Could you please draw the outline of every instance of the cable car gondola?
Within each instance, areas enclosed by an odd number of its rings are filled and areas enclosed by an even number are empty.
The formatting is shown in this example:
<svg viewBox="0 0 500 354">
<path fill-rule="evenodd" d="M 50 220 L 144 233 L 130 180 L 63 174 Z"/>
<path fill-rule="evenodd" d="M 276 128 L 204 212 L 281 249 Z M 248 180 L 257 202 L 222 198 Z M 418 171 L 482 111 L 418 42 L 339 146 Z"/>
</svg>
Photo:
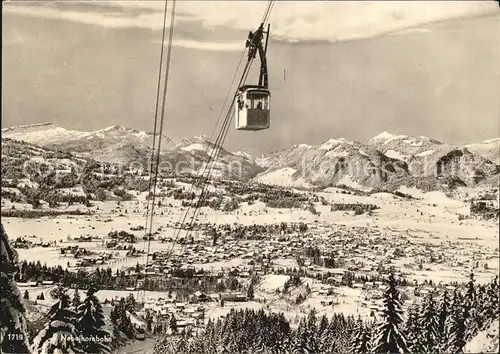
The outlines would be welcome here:
<svg viewBox="0 0 500 354">
<path fill-rule="evenodd" d="M 263 23 L 258 30 L 254 33 L 250 32 L 246 44 L 249 49 L 248 54 L 248 61 L 254 59 L 258 51 L 261 64 L 259 80 L 258 85 L 244 85 L 239 87 L 236 95 L 235 116 L 236 130 L 256 131 L 270 128 L 270 99 L 271 95 L 268 86 L 268 78 L 266 54 L 269 35 L 270 25 L 265 33 L 263 29 Z M 266 37 L 264 44 L 264 33 Z"/>
</svg>

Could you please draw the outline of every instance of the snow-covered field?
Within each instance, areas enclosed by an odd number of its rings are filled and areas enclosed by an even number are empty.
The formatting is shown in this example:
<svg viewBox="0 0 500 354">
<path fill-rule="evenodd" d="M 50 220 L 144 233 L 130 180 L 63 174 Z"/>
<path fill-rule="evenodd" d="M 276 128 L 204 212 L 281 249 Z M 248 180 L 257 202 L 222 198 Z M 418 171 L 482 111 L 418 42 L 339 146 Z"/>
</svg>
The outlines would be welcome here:
<svg viewBox="0 0 500 354">
<path fill-rule="evenodd" d="M 491 256 L 481 259 L 487 266 L 475 270 L 477 282 L 489 281 L 498 271 L 498 251 L 499 231 L 495 222 L 468 219 L 458 220 L 458 215 L 468 215 L 468 204 L 448 197 L 440 192 L 425 193 L 414 188 L 402 188 L 402 192 L 413 195 L 416 199 L 409 200 L 387 193 L 377 193 L 367 196 L 344 194 L 340 188 L 328 188 L 317 194 L 331 203 L 353 203 L 374 204 L 380 207 L 370 214 L 355 215 L 351 212 L 330 210 L 330 206 L 314 205 L 320 215 L 313 215 L 308 210 L 292 209 L 273 209 L 258 201 L 251 205 L 242 202 L 238 210 L 230 212 L 217 211 L 207 208 L 201 208 L 197 220 L 201 223 L 230 224 L 237 223 L 245 225 L 303 221 L 308 224 L 314 232 L 314 224 L 324 231 L 334 231 L 340 228 L 366 227 L 368 238 L 371 232 L 385 232 L 396 239 L 402 235 L 412 242 L 440 247 L 452 247 L 462 265 L 451 267 L 447 264 L 426 264 L 422 270 L 409 269 L 407 264 L 415 264 L 415 259 L 402 257 L 391 262 L 397 269 L 406 273 L 407 279 L 421 282 L 431 279 L 435 282 L 466 281 L 472 269 L 470 265 L 475 253 Z M 30 241 L 57 241 L 57 246 L 76 244 L 68 238 L 88 234 L 98 238 L 92 242 L 80 243 L 80 247 L 99 252 L 104 250 L 108 232 L 124 230 L 141 238 L 145 231 L 132 231 L 131 227 L 144 226 L 145 199 L 143 193 L 135 201 L 94 203 L 100 210 L 93 215 L 33 219 L 3 218 L 2 222 L 11 239 L 21 236 L 37 235 Z M 368 317 L 371 311 L 364 298 L 362 289 L 336 288 L 333 296 L 320 295 L 321 282 L 309 280 L 312 292 L 301 305 L 293 305 L 278 294 L 276 290 L 282 288 L 289 276 L 281 275 L 266 275 L 256 289 L 254 301 L 243 303 L 227 303 L 223 308 L 212 302 L 207 310 L 208 317 L 216 317 L 229 312 L 231 308 L 263 308 L 270 311 L 281 311 L 293 322 L 297 316 L 306 313 L 310 307 L 315 307 L 319 313 L 330 316 L 335 312 Z M 157 234 L 162 237 L 173 237 L 179 232 L 173 225 L 180 221 L 185 211 L 178 200 L 163 198 L 161 207 L 155 208 L 154 230 L 163 227 Z M 74 266 L 75 259 L 60 255 L 56 247 L 36 247 L 29 249 L 18 249 L 21 260 L 38 261 L 50 265 Z M 145 262 L 145 257 L 125 258 L 125 251 L 105 250 L 112 253 L 114 262 L 105 264 L 115 270 Z M 217 262 L 192 265 L 214 270 L 248 264 L 247 260 L 238 257 Z M 128 296 L 129 291 L 103 291 L 97 293 L 101 300 Z M 298 267 L 293 257 L 273 259 L 275 266 Z M 171 243 L 151 241 L 150 251 L 171 250 Z M 47 292 L 51 289 L 29 288 L 30 298 L 34 298 L 42 291 Z M 134 246 L 139 250 L 147 250 L 147 242 L 139 241 Z M 146 297 L 165 297 L 164 293 L 147 292 Z M 180 247 L 173 247 L 174 254 L 181 252 Z M 333 305 L 324 304 L 325 301 L 334 301 Z M 187 231 L 180 231 L 181 238 Z M 193 236 L 198 237 L 201 233 L 195 232 Z"/>
<path fill-rule="evenodd" d="M 292 168 L 287 167 L 285 168 L 279 169 L 271 172 L 267 172 L 256 177 L 255 180 L 258 182 L 266 184 L 283 186 L 288 187 L 312 187 L 303 177 L 294 178 L 294 174 L 298 172 Z"/>
</svg>

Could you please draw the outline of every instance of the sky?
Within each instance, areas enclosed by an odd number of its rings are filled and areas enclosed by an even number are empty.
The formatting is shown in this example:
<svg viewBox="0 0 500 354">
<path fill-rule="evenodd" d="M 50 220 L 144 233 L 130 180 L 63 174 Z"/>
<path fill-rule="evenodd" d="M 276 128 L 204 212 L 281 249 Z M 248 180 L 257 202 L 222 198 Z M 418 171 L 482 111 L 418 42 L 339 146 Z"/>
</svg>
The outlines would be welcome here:
<svg viewBox="0 0 500 354">
<path fill-rule="evenodd" d="M 232 124 L 225 145 L 229 150 L 261 154 L 301 143 L 318 144 L 330 138 L 342 137 L 363 142 L 385 130 L 395 134 L 426 135 L 450 143 L 476 142 L 500 136 L 500 11 L 495 1 L 388 1 L 384 2 L 332 1 L 277 1 L 270 16 L 271 36 L 268 53 L 269 77 L 272 96 L 271 129 L 258 132 L 235 131 Z M 47 1 L 29 2 L 12 0 L 3 3 L 2 34 L 2 127 L 51 121 L 68 129 L 89 131 L 115 124 L 152 132 L 157 85 L 164 1 Z M 263 1 L 188 1 L 178 0 L 177 4 L 164 133 L 174 140 L 203 134 L 211 137 L 243 50 L 247 33 L 258 26 L 267 3 Z M 258 80 L 256 71 L 246 81 Z"/>
</svg>

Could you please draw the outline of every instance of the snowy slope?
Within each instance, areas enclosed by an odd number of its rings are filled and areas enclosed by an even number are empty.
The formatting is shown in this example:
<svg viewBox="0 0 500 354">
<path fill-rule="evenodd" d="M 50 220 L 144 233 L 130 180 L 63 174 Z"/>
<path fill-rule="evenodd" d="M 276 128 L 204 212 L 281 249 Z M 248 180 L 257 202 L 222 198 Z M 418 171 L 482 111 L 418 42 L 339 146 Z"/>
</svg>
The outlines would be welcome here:
<svg viewBox="0 0 500 354">
<path fill-rule="evenodd" d="M 308 183 L 318 185 L 339 185 L 348 180 L 350 184 L 369 188 L 396 189 L 404 186 L 421 188 L 426 191 L 440 190 L 443 184 L 442 179 L 450 179 L 461 185 L 473 186 L 484 181 L 493 181 L 499 170 L 495 164 L 480 155 L 470 151 L 466 147 L 446 144 L 425 136 L 398 135 L 384 132 L 369 140 L 366 144 L 341 138 L 332 138 L 318 145 L 297 144 L 286 149 L 261 156 L 254 161 L 267 170 L 258 179 L 276 180 L 277 184 L 289 184 L 300 179 Z M 482 144 L 497 144 L 496 139 Z"/>
<path fill-rule="evenodd" d="M 499 329 L 500 325 L 498 319 L 493 322 L 489 328 L 479 333 L 467 343 L 464 349 L 464 353 L 499 353 L 500 349 L 499 333 Z"/>
<path fill-rule="evenodd" d="M 148 166 L 152 151 L 154 134 L 116 125 L 90 132 L 74 131 L 59 127 L 51 123 L 44 124 L 7 128 L 2 131 L 4 137 L 34 143 L 46 147 L 79 153 L 99 161 L 125 165 L 134 164 Z M 173 169 L 177 172 L 194 172 L 205 168 L 213 153 L 215 146 L 204 136 L 198 136 L 175 142 L 163 135 L 161 149 L 161 161 L 167 169 Z M 219 163 L 215 168 L 214 174 L 239 178 L 250 178 L 263 170 L 249 156 L 236 155 L 221 149 L 218 157 Z M 159 140 L 157 135 L 155 142 L 157 146 Z"/>
<path fill-rule="evenodd" d="M 384 153 L 388 151 L 394 151 L 403 156 L 414 155 L 423 151 L 427 151 L 442 143 L 434 139 L 424 136 L 413 136 L 392 134 L 385 131 L 384 132 L 368 140 L 367 144 L 371 146 L 375 147 Z"/>
<path fill-rule="evenodd" d="M 290 168 L 285 168 L 272 171 L 267 171 L 258 175 L 254 180 L 260 183 L 271 185 L 281 186 L 286 187 L 304 187 L 306 188 L 311 187 L 311 184 L 307 182 L 304 178 L 300 177 L 300 174 L 297 174 L 297 170 Z"/>
<path fill-rule="evenodd" d="M 500 138 L 495 138 L 497 139 L 492 139 L 481 142 L 482 143 L 464 145 L 470 151 L 480 155 L 492 161 L 498 165 L 500 165 Z"/>
<path fill-rule="evenodd" d="M 347 180 L 358 185 L 375 186 L 385 182 L 389 179 L 407 176 L 407 168 L 405 163 L 388 157 L 370 146 L 361 143 L 340 138 L 332 138 L 316 146 L 300 144 L 281 151 L 275 152 L 257 159 L 257 163 L 267 168 L 265 175 L 258 178 L 262 179 L 266 176 L 271 179 L 281 175 L 285 180 L 280 182 L 290 183 L 290 178 L 317 185 L 335 185 Z M 291 169 L 295 172 L 290 174 Z M 275 174 L 270 174 L 275 171 Z"/>
</svg>

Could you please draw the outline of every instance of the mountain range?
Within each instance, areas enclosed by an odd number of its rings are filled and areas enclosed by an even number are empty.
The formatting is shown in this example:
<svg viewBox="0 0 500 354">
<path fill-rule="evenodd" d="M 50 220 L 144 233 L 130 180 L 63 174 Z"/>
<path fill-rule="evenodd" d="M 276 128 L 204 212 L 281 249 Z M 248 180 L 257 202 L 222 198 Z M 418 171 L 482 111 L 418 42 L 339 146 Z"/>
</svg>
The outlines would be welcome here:
<svg viewBox="0 0 500 354">
<path fill-rule="evenodd" d="M 271 181 L 276 184 L 293 184 L 297 179 L 308 184 L 323 186 L 341 184 L 362 187 L 394 189 L 402 185 L 419 187 L 428 190 L 439 189 L 443 182 L 452 180 L 454 184 L 472 186 L 483 183 L 497 184 L 500 168 L 500 138 L 473 144 L 457 145 L 447 144 L 425 136 L 396 135 L 384 132 L 363 143 L 339 138 L 328 140 L 318 145 L 301 144 L 254 158 L 243 151 L 230 152 L 222 148 L 213 173 L 219 173 L 227 177 L 270 181 L 270 176 L 275 175 L 284 180 Z M 60 150 L 102 162 L 126 164 L 149 162 L 154 138 L 158 143 L 159 137 L 152 134 L 120 126 L 113 126 L 91 132 L 74 131 L 59 127 L 52 123 L 36 124 L 2 129 L 2 137 L 18 140 L 48 148 Z M 176 142 L 162 135 L 161 162 L 175 168 L 199 170 L 206 166 L 215 146 L 206 136 L 198 136 Z"/>
</svg>

